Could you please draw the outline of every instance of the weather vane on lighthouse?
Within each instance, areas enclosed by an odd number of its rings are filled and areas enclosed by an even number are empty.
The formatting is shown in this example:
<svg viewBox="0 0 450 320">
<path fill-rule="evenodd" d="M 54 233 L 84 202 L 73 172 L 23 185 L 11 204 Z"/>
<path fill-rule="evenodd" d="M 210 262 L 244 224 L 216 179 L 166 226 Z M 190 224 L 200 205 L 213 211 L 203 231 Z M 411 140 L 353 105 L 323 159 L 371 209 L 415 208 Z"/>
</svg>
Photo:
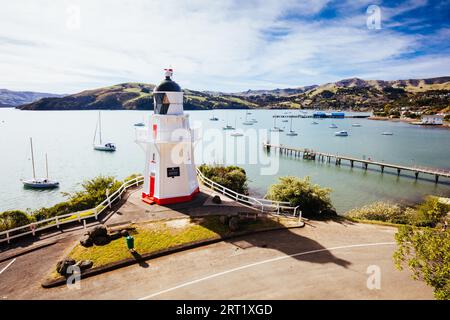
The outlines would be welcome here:
<svg viewBox="0 0 450 320">
<path fill-rule="evenodd" d="M 171 79 L 173 72 L 172 68 L 165 69 L 165 79 L 153 90 L 154 112 L 151 116 L 144 139 L 138 139 L 146 152 L 144 174 L 144 183 L 142 195 L 142 200 L 150 204 L 166 204 L 190 201 L 199 190 L 193 152 L 193 136 L 189 124 L 189 115 L 183 113 L 183 92 L 178 84 Z"/>
</svg>

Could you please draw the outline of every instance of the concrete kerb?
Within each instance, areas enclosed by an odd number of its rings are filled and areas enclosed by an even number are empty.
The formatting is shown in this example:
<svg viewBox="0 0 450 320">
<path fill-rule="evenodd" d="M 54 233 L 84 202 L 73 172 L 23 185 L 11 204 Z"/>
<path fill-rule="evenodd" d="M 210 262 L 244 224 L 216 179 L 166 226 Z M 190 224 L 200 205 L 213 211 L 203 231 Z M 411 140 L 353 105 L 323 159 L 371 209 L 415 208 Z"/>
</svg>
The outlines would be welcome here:
<svg viewBox="0 0 450 320">
<path fill-rule="evenodd" d="M 139 258 L 128 258 L 102 266 L 82 271 L 81 278 L 86 278 L 90 277 L 125 267 L 152 259 L 168 255 L 175 253 L 200 247 L 243 236 L 265 232 L 294 229 L 304 227 L 306 223 L 302 222 L 297 226 L 268 228 L 258 230 L 237 232 L 227 236 L 193 242 L 172 247 L 145 254 L 144 254 Z M 66 277 L 60 277 L 56 279 L 46 279 L 40 285 L 44 288 L 51 288 L 60 286 L 66 284 Z"/>
</svg>

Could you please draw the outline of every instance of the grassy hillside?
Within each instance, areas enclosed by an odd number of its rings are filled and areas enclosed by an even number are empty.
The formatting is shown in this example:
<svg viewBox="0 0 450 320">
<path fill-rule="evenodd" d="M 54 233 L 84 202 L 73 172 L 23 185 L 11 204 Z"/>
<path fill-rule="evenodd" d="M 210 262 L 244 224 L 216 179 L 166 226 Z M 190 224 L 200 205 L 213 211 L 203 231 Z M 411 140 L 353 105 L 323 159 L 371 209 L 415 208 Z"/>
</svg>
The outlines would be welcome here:
<svg viewBox="0 0 450 320">
<path fill-rule="evenodd" d="M 185 110 L 230 109 L 267 108 L 275 109 L 280 108 L 327 109 L 358 110 L 363 111 L 374 110 L 378 112 L 384 112 L 387 107 L 388 113 L 392 111 L 397 114 L 400 109 L 406 107 L 415 110 L 425 109 L 430 112 L 437 112 L 450 107 L 450 77 L 440 77 L 442 78 L 399 80 L 393 81 L 371 80 L 364 80 L 357 78 L 345 79 L 340 81 L 319 86 L 311 86 L 292 89 L 258 90 L 249 90 L 245 92 L 227 94 L 218 92 L 197 91 L 185 89 Z M 107 87 L 85 91 L 60 98 L 46 98 L 18 107 L 24 110 L 85 110 L 100 109 L 153 110 L 152 92 L 155 86 L 151 84 L 137 83 L 124 83 Z"/>
</svg>

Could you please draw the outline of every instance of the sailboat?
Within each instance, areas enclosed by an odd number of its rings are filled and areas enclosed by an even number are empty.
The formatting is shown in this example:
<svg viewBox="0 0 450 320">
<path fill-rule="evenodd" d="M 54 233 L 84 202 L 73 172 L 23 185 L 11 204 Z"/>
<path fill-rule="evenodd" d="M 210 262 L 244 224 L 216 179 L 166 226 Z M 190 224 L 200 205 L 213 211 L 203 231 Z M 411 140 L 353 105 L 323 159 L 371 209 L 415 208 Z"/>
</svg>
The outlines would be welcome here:
<svg viewBox="0 0 450 320">
<path fill-rule="evenodd" d="M 220 119 L 216 117 L 215 118 L 214 113 L 211 118 L 208 120 L 213 121 L 217 121 Z"/>
<path fill-rule="evenodd" d="M 59 187 L 59 182 L 54 180 L 50 180 L 48 174 L 48 161 L 47 154 L 45 155 L 46 163 L 46 178 L 36 178 L 35 165 L 34 157 L 34 153 L 32 139 L 31 137 L 30 139 L 31 154 L 32 164 L 33 177 L 32 179 L 22 180 L 23 185 L 28 188 L 45 189 L 55 188 Z"/>
<path fill-rule="evenodd" d="M 248 120 L 247 117 L 250 113 L 251 114 L 250 112 L 246 112 L 245 118 L 245 122 L 244 120 L 243 125 L 252 125 L 255 123 L 251 120 Z"/>
<path fill-rule="evenodd" d="M 101 131 L 101 113 L 99 110 L 99 115 L 97 124 L 94 136 L 93 145 L 94 150 L 103 151 L 116 151 L 116 147 L 114 143 L 109 143 L 111 142 L 105 143 L 103 144 L 102 140 Z M 99 143 L 97 144 L 95 140 L 96 140 L 97 133 L 97 129 L 98 127 L 99 137 Z"/>
<path fill-rule="evenodd" d="M 225 127 L 223 127 L 223 130 L 235 130 L 235 128 L 233 126 L 229 125 L 228 120 L 227 118 L 227 123 Z"/>
<path fill-rule="evenodd" d="M 231 136 L 235 137 L 239 137 L 244 135 L 241 131 L 237 130 L 235 132 L 231 133 Z M 236 125 L 237 121 L 236 117 L 235 119 L 235 127 L 237 127 Z"/>
<path fill-rule="evenodd" d="M 292 117 L 290 120 L 290 131 L 285 135 L 290 136 L 297 136 L 298 134 L 294 131 L 292 129 Z"/>
<path fill-rule="evenodd" d="M 283 132 L 283 129 L 280 128 L 276 126 L 276 118 L 277 117 L 273 116 L 274 120 L 274 127 L 270 129 L 270 131 L 275 132 Z"/>
</svg>

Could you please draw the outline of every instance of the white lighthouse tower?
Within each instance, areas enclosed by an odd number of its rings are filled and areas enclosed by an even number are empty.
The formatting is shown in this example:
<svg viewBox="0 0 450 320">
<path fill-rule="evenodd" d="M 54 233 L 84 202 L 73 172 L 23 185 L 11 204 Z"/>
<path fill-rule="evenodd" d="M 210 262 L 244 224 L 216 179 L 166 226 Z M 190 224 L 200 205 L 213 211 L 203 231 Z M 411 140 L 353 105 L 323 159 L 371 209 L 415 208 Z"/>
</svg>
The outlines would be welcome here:
<svg viewBox="0 0 450 320">
<path fill-rule="evenodd" d="M 137 140 L 144 148 L 146 154 L 144 174 L 144 182 L 142 196 L 142 200 L 150 204 L 167 204 L 190 201 L 199 190 L 193 153 L 193 135 L 189 125 L 189 115 L 183 113 L 183 93 L 179 85 L 171 79 L 173 73 L 173 69 L 165 69 L 165 80 L 155 87 L 153 94 L 154 100 L 154 114 L 150 116 L 150 121 L 143 134 Z"/>
</svg>

